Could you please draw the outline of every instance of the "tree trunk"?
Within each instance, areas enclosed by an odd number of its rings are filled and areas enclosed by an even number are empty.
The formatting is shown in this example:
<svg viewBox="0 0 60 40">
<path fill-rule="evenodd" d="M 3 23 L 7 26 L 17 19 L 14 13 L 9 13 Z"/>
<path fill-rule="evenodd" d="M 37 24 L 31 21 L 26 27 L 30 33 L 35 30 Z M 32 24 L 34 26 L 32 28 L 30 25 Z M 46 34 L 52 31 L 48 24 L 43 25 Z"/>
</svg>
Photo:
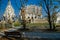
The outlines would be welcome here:
<svg viewBox="0 0 60 40">
<path fill-rule="evenodd" d="M 26 29 L 26 22 L 27 21 L 23 20 L 23 29 Z"/>
<path fill-rule="evenodd" d="M 52 26 L 51 21 L 50 13 L 48 11 L 48 20 L 50 28 L 50 30 L 52 30 Z"/>
<path fill-rule="evenodd" d="M 22 25 L 23 23 L 23 29 L 26 29 L 26 25 L 25 14 L 25 9 L 23 7 L 21 11 L 22 17 L 22 21 L 23 19 Z"/>
<path fill-rule="evenodd" d="M 56 27 L 55 26 L 54 19 L 53 21 L 53 29 L 54 31 Z"/>
</svg>

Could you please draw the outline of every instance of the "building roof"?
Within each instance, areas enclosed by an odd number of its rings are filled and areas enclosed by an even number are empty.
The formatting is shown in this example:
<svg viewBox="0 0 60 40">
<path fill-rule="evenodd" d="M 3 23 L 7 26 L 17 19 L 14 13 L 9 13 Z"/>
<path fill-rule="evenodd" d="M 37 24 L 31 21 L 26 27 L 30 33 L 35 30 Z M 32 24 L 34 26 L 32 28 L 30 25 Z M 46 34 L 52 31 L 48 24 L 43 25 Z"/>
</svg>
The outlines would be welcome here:
<svg viewBox="0 0 60 40">
<path fill-rule="evenodd" d="M 14 10 L 11 4 L 10 0 L 8 2 L 8 4 L 6 8 L 5 12 L 3 16 L 9 16 L 7 15 L 14 16 L 15 16 Z"/>
</svg>

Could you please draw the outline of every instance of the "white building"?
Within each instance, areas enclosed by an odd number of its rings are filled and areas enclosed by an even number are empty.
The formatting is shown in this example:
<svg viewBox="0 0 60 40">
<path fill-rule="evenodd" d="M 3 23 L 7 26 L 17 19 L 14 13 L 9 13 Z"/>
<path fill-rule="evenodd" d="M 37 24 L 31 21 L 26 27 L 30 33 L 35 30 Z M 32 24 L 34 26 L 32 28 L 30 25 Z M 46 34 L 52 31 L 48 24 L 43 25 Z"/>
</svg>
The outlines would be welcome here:
<svg viewBox="0 0 60 40">
<path fill-rule="evenodd" d="M 35 19 L 41 19 L 42 17 L 42 7 L 40 6 L 33 5 L 29 5 L 25 7 L 25 20 L 31 20 L 29 21 L 34 22 Z M 20 13 L 21 18 L 22 20 L 21 10 Z"/>
<path fill-rule="evenodd" d="M 6 8 L 5 12 L 3 16 L 4 16 L 4 19 L 7 23 L 8 20 L 13 21 L 14 21 L 15 13 L 14 15 L 14 10 L 11 4 L 10 0 L 8 2 L 8 4 Z"/>
<path fill-rule="evenodd" d="M 56 23 L 60 23 L 60 12 L 58 12 L 57 17 Z"/>
</svg>

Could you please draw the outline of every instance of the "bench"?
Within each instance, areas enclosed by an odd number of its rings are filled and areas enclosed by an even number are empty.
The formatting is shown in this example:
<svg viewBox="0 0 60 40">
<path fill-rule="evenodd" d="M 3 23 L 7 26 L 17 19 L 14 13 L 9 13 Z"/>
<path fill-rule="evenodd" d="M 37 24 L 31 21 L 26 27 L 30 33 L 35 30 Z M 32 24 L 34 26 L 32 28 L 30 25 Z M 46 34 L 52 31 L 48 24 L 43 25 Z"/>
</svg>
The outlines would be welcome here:
<svg viewBox="0 0 60 40">
<path fill-rule="evenodd" d="M 3 32 L 5 33 L 5 37 L 8 38 L 21 38 L 21 33 L 16 31 L 12 31 L 14 32 Z"/>
</svg>

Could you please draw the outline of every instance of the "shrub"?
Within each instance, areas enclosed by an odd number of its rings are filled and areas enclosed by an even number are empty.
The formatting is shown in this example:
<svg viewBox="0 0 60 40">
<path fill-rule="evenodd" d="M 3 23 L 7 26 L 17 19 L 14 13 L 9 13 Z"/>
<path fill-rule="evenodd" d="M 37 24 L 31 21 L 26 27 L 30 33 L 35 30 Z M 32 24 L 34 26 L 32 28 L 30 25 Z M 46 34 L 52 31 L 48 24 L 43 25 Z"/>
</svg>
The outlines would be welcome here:
<svg viewBox="0 0 60 40">
<path fill-rule="evenodd" d="M 56 24 L 56 27 L 60 27 L 60 24 Z"/>
<path fill-rule="evenodd" d="M 21 24 L 18 20 L 14 22 L 14 26 L 20 26 Z"/>
</svg>

